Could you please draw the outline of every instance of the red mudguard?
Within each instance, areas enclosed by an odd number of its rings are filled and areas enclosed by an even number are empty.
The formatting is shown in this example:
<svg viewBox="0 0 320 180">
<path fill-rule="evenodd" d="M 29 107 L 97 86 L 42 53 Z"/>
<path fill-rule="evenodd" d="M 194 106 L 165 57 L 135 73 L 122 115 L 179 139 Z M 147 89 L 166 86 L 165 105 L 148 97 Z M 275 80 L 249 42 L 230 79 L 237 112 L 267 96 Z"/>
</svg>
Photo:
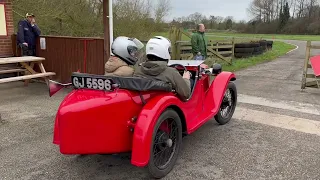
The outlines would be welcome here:
<svg viewBox="0 0 320 180">
<path fill-rule="evenodd" d="M 136 166 L 141 167 L 148 165 L 150 154 L 150 150 L 151 146 L 154 127 L 158 118 L 165 109 L 170 106 L 178 106 L 182 103 L 178 98 L 174 96 L 163 95 L 155 97 L 146 104 L 140 114 L 134 129 L 134 133 L 132 149 L 132 154 L 131 163 Z"/>
<path fill-rule="evenodd" d="M 228 85 L 231 80 L 235 80 L 236 78 L 234 74 L 230 72 L 221 72 L 214 80 L 209 89 L 205 95 L 204 102 L 203 111 L 196 121 L 194 121 L 189 125 L 190 129 L 188 129 L 188 134 L 192 133 L 217 114 L 218 112 L 226 90 Z"/>
</svg>

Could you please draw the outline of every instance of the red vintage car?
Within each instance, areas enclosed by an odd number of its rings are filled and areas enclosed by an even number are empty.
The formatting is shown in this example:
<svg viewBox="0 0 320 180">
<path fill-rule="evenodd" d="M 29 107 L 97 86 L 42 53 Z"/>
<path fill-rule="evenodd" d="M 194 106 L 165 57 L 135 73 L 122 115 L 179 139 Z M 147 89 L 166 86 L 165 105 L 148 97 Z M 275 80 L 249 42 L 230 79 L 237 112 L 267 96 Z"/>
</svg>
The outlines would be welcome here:
<svg viewBox="0 0 320 180">
<path fill-rule="evenodd" d="M 204 61 L 171 60 L 168 65 L 177 69 L 182 73 L 186 69 L 191 72 L 194 83 L 191 97 L 184 101 L 179 98 L 170 84 L 152 79 L 133 77 L 111 77 L 80 73 L 72 73 L 72 83 L 64 85 L 49 80 L 50 97 L 64 86 L 70 86 L 74 89 L 65 97 L 56 114 L 53 143 L 59 145 L 61 153 L 66 155 L 113 154 L 131 152 L 131 164 L 140 167 L 148 166 L 149 173 L 155 178 L 161 178 L 165 176 L 173 169 L 180 150 L 183 136 L 191 134 L 213 117 L 221 125 L 226 124 L 231 118 L 235 110 L 237 99 L 237 91 L 234 82 L 236 78 L 233 73 L 221 71 L 221 66 L 217 65 L 210 69 L 204 71 L 200 66 Z M 210 80 L 210 75 L 214 77 L 213 81 Z"/>
</svg>

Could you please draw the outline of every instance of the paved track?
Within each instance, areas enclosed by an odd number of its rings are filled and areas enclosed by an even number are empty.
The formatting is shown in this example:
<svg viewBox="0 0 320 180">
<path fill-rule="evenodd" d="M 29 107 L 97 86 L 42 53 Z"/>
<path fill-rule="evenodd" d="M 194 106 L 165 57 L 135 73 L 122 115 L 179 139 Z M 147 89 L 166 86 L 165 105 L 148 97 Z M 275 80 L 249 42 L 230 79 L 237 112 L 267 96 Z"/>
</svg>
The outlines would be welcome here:
<svg viewBox="0 0 320 180">
<path fill-rule="evenodd" d="M 309 89 L 303 92 L 300 91 L 300 86 L 305 46 L 305 42 L 297 41 L 289 41 L 299 46 L 298 49 L 272 62 L 256 66 L 236 73 L 238 77 L 237 84 L 239 96 L 239 102 L 233 119 L 228 125 L 220 126 L 214 121 L 210 121 L 192 135 L 185 138 L 183 142 L 183 149 L 175 169 L 164 179 L 250 179 L 254 180 L 263 179 L 320 179 L 320 90 Z M 13 83 L 0 86 L 0 111 L 2 118 L 0 125 L 0 180 L 7 179 L 33 179 L 37 180 L 48 179 L 62 180 L 69 179 L 97 179 L 101 180 L 132 179 L 148 179 L 144 170 L 131 166 L 128 155 L 114 156 L 95 155 L 91 156 L 64 156 L 60 154 L 58 148 L 52 144 L 53 121 L 56 110 L 65 93 L 59 93 L 53 98 L 48 97 L 45 85 L 34 83 L 25 88 L 21 83 Z"/>
</svg>

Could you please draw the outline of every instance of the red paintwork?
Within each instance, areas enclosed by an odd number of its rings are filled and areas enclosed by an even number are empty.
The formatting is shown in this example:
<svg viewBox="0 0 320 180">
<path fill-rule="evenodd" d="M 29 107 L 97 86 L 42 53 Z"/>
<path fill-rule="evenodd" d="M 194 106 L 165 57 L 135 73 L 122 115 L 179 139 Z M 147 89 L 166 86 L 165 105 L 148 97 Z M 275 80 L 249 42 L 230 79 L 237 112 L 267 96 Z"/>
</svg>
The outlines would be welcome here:
<svg viewBox="0 0 320 180">
<path fill-rule="evenodd" d="M 319 55 L 317 56 L 311 57 L 310 60 L 311 65 L 314 72 L 315 76 L 320 76 L 320 57 Z"/>
<path fill-rule="evenodd" d="M 131 150 L 131 145 L 133 133 L 129 131 L 128 124 L 132 117 L 138 116 L 141 109 L 143 107 L 138 93 L 134 93 L 126 90 L 120 90 L 110 93 L 92 90 L 74 90 L 67 96 L 60 106 L 56 116 L 54 139 L 54 144 L 59 144 L 61 153 L 66 154 L 94 154 L 98 153 L 105 154 L 125 152 Z M 143 95 L 147 101 L 150 97 L 150 93 Z"/>
<path fill-rule="evenodd" d="M 132 92 L 125 90 L 117 90 L 113 92 L 108 92 L 92 90 L 74 90 L 64 99 L 59 108 L 56 117 L 54 132 L 54 143 L 59 145 L 61 153 L 66 154 L 105 154 L 118 153 L 132 151 L 132 156 L 131 163 L 139 167 L 148 165 L 153 129 L 158 118 L 163 111 L 169 107 L 178 110 L 185 125 L 186 131 L 189 134 L 195 131 L 202 125 L 213 117 L 217 113 L 225 91 L 229 81 L 235 78 L 235 74 L 228 72 L 221 72 L 215 79 L 211 86 L 208 75 L 203 75 L 197 83 L 191 99 L 186 102 L 181 101 L 173 93 L 161 92 L 144 92 L 143 95 L 146 101 L 145 105 L 142 103 L 138 93 Z M 136 121 L 131 121 L 132 117 L 137 117 Z M 134 127 L 134 132 L 129 131 Z"/>
<path fill-rule="evenodd" d="M 209 82 L 209 77 L 207 76 L 202 77 L 202 78 L 197 85 L 194 93 L 191 99 L 187 102 L 181 102 L 177 97 L 173 96 L 166 96 L 160 95 L 150 100 L 144 107 L 140 114 L 139 118 L 135 127 L 133 144 L 132 151 L 132 156 L 131 163 L 137 166 L 141 167 L 147 165 L 149 159 L 153 128 L 158 118 L 163 110 L 170 106 L 174 106 L 180 109 L 183 113 L 187 128 L 187 133 L 190 134 L 200 127 L 203 124 L 212 118 L 217 113 L 225 91 L 229 81 L 236 76 L 232 73 L 227 72 L 223 72 L 218 75 L 209 89 L 203 89 Z"/>
</svg>

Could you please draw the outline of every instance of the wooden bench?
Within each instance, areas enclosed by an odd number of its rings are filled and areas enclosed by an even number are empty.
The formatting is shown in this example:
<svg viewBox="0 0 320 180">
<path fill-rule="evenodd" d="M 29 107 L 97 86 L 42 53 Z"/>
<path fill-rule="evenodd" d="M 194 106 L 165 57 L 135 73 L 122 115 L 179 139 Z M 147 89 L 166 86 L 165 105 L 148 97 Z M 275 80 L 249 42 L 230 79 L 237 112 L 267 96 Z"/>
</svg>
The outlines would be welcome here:
<svg viewBox="0 0 320 180">
<path fill-rule="evenodd" d="M 320 88 L 320 56 L 315 56 L 311 58 L 310 59 L 310 63 L 312 68 L 314 72 L 315 77 L 317 84 L 318 88 Z"/>
<path fill-rule="evenodd" d="M 16 64 L 4 64 L 0 65 L 0 75 L 3 75 L 1 76 L 0 77 L 1 78 L 6 75 L 9 74 L 17 74 L 23 72 L 27 71 L 25 70 L 27 69 L 22 68 L 20 64 L 18 63 L 14 63 Z"/>
<path fill-rule="evenodd" d="M 24 72 L 27 70 L 20 68 L 13 69 L 7 68 L 0 68 L 0 74 L 6 74 L 13 73 Z"/>
<path fill-rule="evenodd" d="M 0 79 L 0 84 L 5 83 L 23 80 L 25 81 L 25 85 L 29 85 L 28 84 L 31 79 L 38 78 L 43 78 L 47 79 L 48 77 L 50 78 L 56 74 L 53 72 L 46 72 L 46 71 L 42 63 L 45 59 L 41 57 L 27 56 L 23 56 L 21 57 L 16 57 L 0 58 L 0 65 L 17 64 L 17 63 L 21 65 L 21 69 L 20 67 L 8 68 L 1 68 L 0 70 L 0 74 L 14 73 L 21 72 L 25 72 L 25 75 L 21 76 L 4 78 Z M 35 71 L 34 68 L 35 64 L 39 66 L 41 72 L 40 73 Z"/>
</svg>

